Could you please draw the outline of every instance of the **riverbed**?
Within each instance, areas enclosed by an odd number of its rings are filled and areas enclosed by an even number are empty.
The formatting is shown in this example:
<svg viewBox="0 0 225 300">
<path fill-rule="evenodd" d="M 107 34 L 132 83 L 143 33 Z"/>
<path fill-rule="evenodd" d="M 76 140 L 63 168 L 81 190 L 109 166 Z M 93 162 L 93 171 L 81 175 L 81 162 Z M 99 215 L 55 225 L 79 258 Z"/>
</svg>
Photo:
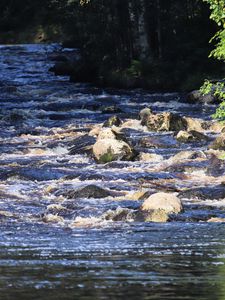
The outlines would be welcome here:
<svg viewBox="0 0 225 300">
<path fill-rule="evenodd" d="M 156 223 L 140 222 L 132 219 L 132 214 L 141 206 L 141 201 L 134 200 L 130 195 L 141 188 L 157 191 L 166 186 L 174 190 L 202 186 L 215 186 L 221 183 L 219 176 L 210 177 L 206 173 L 208 161 L 200 159 L 178 168 L 165 168 L 164 163 L 171 157 L 183 150 L 194 150 L 204 154 L 208 146 L 203 143 L 182 144 L 176 142 L 171 132 L 157 133 L 127 130 L 130 138 L 138 143 L 140 137 L 157 139 L 158 147 L 150 147 L 147 152 L 161 155 L 164 161 L 148 163 L 140 160 L 102 164 L 97 164 L 92 156 L 82 153 L 71 155 L 69 150 L 73 145 L 75 139 L 87 133 L 95 126 L 107 120 L 110 116 L 108 106 L 115 106 L 119 109 L 117 114 L 124 122 L 128 119 L 138 119 L 139 110 L 150 106 L 154 112 L 168 111 L 191 117 L 199 117 L 207 122 L 215 110 L 215 105 L 191 104 L 184 102 L 183 95 L 176 93 L 152 93 L 141 90 L 130 91 L 98 88 L 86 84 L 70 83 L 68 77 L 55 76 L 47 70 L 54 64 L 50 58 L 53 52 L 60 50 L 58 45 L 19 45 L 0 47 L 0 189 L 0 220 L 1 224 L 0 247 L 0 283 L 1 299 L 125 299 L 224 299 L 225 295 L 224 277 L 225 271 L 225 232 L 223 223 L 208 223 L 208 218 L 225 218 L 225 206 L 223 199 L 182 199 L 185 209 L 179 217 L 168 223 Z M 91 184 L 112 191 L 117 195 L 98 199 L 68 199 L 63 195 L 63 191 L 79 188 Z M 115 221 L 115 215 L 124 210 L 130 212 L 130 217 Z M 213 139 L 216 135 L 209 132 L 209 138 Z"/>
</svg>

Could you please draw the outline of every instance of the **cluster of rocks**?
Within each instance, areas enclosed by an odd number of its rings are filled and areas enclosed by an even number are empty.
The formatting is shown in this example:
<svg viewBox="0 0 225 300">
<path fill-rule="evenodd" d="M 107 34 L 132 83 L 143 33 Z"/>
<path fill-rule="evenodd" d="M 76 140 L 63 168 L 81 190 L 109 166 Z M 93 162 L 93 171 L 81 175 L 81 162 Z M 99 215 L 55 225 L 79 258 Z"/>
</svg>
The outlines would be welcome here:
<svg viewBox="0 0 225 300">
<path fill-rule="evenodd" d="M 132 160 L 136 159 L 148 161 L 154 160 L 158 161 L 162 160 L 162 157 L 153 153 L 147 153 L 140 151 L 140 148 L 157 148 L 176 147 L 176 143 L 198 143 L 208 145 L 208 149 L 221 150 L 225 150 L 225 126 L 215 126 L 215 123 L 205 121 L 198 119 L 179 116 L 170 112 L 154 113 L 149 108 L 145 108 L 140 113 L 140 120 L 126 120 L 124 123 L 119 117 L 115 116 L 110 117 L 104 124 L 93 127 L 88 134 L 83 135 L 74 140 L 69 150 L 70 155 L 87 153 L 92 155 L 98 163 L 105 163 L 117 160 Z M 130 138 L 132 131 L 153 132 L 173 132 L 169 143 L 164 141 L 162 137 L 155 137 L 149 136 L 140 138 L 138 143 Z M 215 138 L 209 137 L 208 132 L 218 136 Z"/>
<path fill-rule="evenodd" d="M 159 113 L 155 113 L 149 108 L 144 108 L 139 115 L 139 120 L 127 120 L 123 122 L 118 116 L 111 116 L 104 124 L 96 125 L 88 133 L 75 139 L 69 149 L 69 154 L 87 154 L 93 157 L 97 163 L 103 164 L 119 160 L 136 160 L 160 162 L 160 166 L 164 171 L 169 172 L 173 169 L 174 164 L 182 170 L 187 167 L 186 162 L 193 161 L 193 165 L 189 163 L 189 167 L 195 167 L 194 163 L 199 164 L 202 162 L 206 165 L 205 172 L 210 176 L 225 176 L 225 164 L 224 160 L 219 158 L 225 149 L 225 127 L 222 125 L 204 121 L 199 119 L 185 117 L 174 114 L 170 112 Z M 131 213 L 129 209 L 122 209 L 106 214 L 104 218 L 110 218 L 117 221 L 130 219 L 138 221 L 143 220 L 149 222 L 166 222 L 174 219 L 179 214 L 185 210 L 180 199 L 186 198 L 190 199 L 194 198 L 203 199 L 218 199 L 225 198 L 225 190 L 223 183 L 217 185 L 212 188 L 208 187 L 190 188 L 179 192 L 155 192 L 151 194 L 147 191 L 141 194 L 137 193 L 133 200 L 141 201 L 139 209 Z M 165 143 L 162 137 L 149 136 L 140 138 L 138 143 L 134 143 L 128 132 L 141 132 L 145 133 L 152 132 L 167 132 L 171 134 L 169 142 L 173 148 L 177 143 L 200 143 L 205 145 L 205 151 L 182 151 L 166 160 L 159 154 L 144 152 L 139 151 L 138 145 L 143 147 L 154 148 L 165 147 Z M 81 198 L 102 198 L 115 196 L 112 191 L 91 185 L 77 190 L 71 190 L 63 192 L 62 196 L 68 199 Z"/>
</svg>

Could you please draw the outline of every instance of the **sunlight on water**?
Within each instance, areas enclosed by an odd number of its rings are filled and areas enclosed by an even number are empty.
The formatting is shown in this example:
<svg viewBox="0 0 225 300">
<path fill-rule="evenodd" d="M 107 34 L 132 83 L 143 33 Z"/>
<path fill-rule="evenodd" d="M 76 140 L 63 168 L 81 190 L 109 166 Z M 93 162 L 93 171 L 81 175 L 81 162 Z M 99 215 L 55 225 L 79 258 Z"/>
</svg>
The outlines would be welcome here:
<svg viewBox="0 0 225 300">
<path fill-rule="evenodd" d="M 191 161 L 180 161 L 176 167 L 169 158 L 183 150 L 206 150 L 206 145 L 193 144 L 189 146 L 178 144 L 172 133 L 153 133 L 148 131 L 136 121 L 137 130 L 133 130 L 129 123 L 124 125 L 124 131 L 131 140 L 138 144 L 140 138 L 146 138 L 141 142 L 148 146 L 148 153 L 161 155 L 154 161 L 112 162 L 104 165 L 96 164 L 92 156 L 83 152 L 70 155 L 70 150 L 75 139 L 86 134 L 95 125 L 103 122 L 111 115 L 104 112 L 105 105 L 118 106 L 121 119 L 138 118 L 138 111 L 147 106 L 158 112 L 169 110 L 192 117 L 199 116 L 207 121 L 215 107 L 181 103 L 178 93 L 152 94 L 141 91 L 107 91 L 81 84 L 71 84 L 66 77 L 56 77 L 47 70 L 54 64 L 47 58 L 53 51 L 60 50 L 59 45 L 21 45 L 15 46 L 5 45 L 0 47 L 0 95 L 0 220 L 1 224 L 0 245 L 0 283 L 1 299 L 82 299 L 172 299 L 225 299 L 224 277 L 225 271 L 225 235 L 223 223 L 206 223 L 212 217 L 225 217 L 224 200 L 203 200 L 184 198 L 185 210 L 175 221 L 163 224 L 144 223 L 134 218 L 142 202 L 132 198 L 134 193 L 142 189 L 153 192 L 164 186 L 180 189 L 201 185 L 219 185 L 219 179 L 206 174 L 207 162 L 204 157 Z M 105 189 L 110 193 L 95 199 L 86 196 L 81 199 L 74 199 L 71 195 L 75 190 L 91 184 Z M 158 147 L 151 146 L 152 140 Z"/>
</svg>

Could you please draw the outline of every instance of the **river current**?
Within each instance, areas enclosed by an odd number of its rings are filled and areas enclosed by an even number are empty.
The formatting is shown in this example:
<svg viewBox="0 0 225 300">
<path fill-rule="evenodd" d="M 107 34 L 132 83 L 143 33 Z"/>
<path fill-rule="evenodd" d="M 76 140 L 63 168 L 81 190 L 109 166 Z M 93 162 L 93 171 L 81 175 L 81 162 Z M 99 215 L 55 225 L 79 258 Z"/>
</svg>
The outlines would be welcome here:
<svg viewBox="0 0 225 300">
<path fill-rule="evenodd" d="M 50 58 L 52 53 L 58 49 L 58 45 L 18 45 L 18 46 L 0 46 L 0 225 L 0 299 L 8 300 L 43 299 L 77 299 L 81 300 L 98 299 L 174 299 L 198 300 L 209 299 L 225 299 L 225 228 L 223 223 L 210 223 L 204 222 L 208 217 L 225 217 L 224 204 L 207 200 L 196 204 L 189 199 L 183 199 L 186 210 L 177 221 L 166 223 L 153 223 L 135 222 L 131 219 L 114 221 L 113 217 L 103 218 L 106 214 L 112 216 L 124 209 L 134 212 L 140 205 L 140 201 L 129 199 L 129 194 L 138 190 L 143 179 L 153 188 L 151 183 L 163 184 L 168 183 L 188 187 L 197 186 L 204 174 L 204 164 L 191 167 L 191 174 L 186 181 L 177 171 L 162 171 L 157 164 L 138 161 L 130 162 L 118 162 L 100 165 L 86 154 L 69 155 L 69 150 L 75 138 L 86 133 L 95 125 L 107 120 L 110 115 L 101 107 L 116 104 L 121 119 L 138 118 L 138 111 L 149 105 L 155 112 L 170 111 L 184 115 L 209 120 L 215 106 L 182 103 L 182 95 L 175 93 L 161 94 L 144 92 L 140 90 L 128 91 L 104 90 L 87 85 L 70 83 L 68 77 L 57 77 L 47 71 L 53 64 Z M 59 192 L 69 188 L 75 189 L 88 184 L 93 184 L 115 191 L 119 196 L 94 199 L 68 200 Z M 204 145 L 177 145 L 170 133 L 156 134 L 145 132 L 146 137 L 153 136 L 160 140 L 161 146 L 157 148 L 150 148 L 150 152 L 162 155 L 166 159 L 186 148 L 204 151 Z M 138 139 L 143 132 L 131 132 L 133 139 Z"/>
</svg>

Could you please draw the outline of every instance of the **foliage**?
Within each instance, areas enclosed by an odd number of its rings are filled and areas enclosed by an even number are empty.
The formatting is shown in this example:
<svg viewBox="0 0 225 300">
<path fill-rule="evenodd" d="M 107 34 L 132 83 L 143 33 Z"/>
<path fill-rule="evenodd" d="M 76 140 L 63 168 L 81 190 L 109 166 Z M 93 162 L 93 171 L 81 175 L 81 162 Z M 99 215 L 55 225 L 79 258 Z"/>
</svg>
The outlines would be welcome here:
<svg viewBox="0 0 225 300">
<path fill-rule="evenodd" d="M 219 60 L 225 61 L 225 0 L 202 0 L 208 3 L 211 9 L 211 13 L 210 18 L 216 22 L 220 29 L 214 36 L 211 40 L 211 42 L 215 41 L 216 43 L 215 49 L 211 52 L 210 57 L 213 57 Z M 212 93 L 215 97 L 221 100 L 221 103 L 217 109 L 213 117 L 220 120 L 225 120 L 225 79 L 216 82 L 212 81 L 206 80 L 201 88 L 201 92 L 204 94 Z"/>
<path fill-rule="evenodd" d="M 208 54 L 211 50 L 208 41 L 215 33 L 215 25 L 208 20 L 209 8 L 200 0 L 100 0 L 24 0 L 21 6 L 21 0 L 0 0 L 0 42 L 5 43 L 33 43 L 32 35 L 45 37 L 40 42 L 63 42 L 66 47 L 80 48 L 88 78 L 92 77 L 96 81 L 105 83 L 106 76 L 112 78 L 116 82 L 121 82 L 121 86 L 142 87 L 154 90 L 170 90 L 195 89 L 200 85 L 199 81 L 218 70 L 217 63 L 208 60 Z M 43 36 L 37 32 L 37 28 L 43 28 Z M 219 44 L 223 33 L 216 37 Z M 32 34 L 25 35 L 29 29 Z M 22 31 L 23 37 L 19 35 Z"/>
</svg>

